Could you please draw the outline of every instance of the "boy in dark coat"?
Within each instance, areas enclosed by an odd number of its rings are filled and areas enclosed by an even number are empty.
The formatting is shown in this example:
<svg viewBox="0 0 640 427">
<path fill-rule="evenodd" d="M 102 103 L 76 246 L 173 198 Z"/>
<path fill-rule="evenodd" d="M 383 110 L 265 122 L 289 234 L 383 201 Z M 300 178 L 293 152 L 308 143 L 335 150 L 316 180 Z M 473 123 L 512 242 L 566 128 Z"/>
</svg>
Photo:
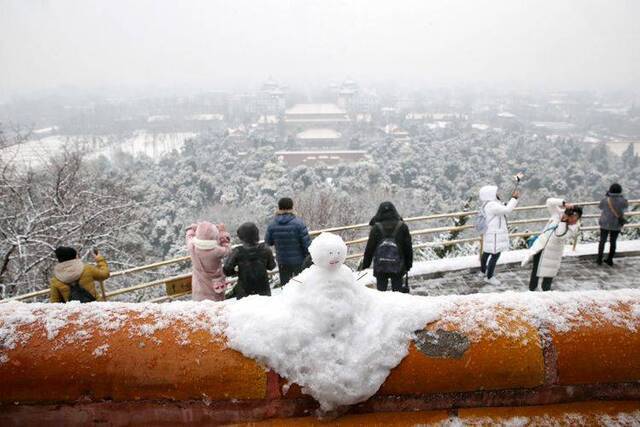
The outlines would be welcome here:
<svg viewBox="0 0 640 427">
<path fill-rule="evenodd" d="M 294 276 L 298 274 L 302 271 L 305 258 L 309 253 L 308 251 L 311 241 L 307 228 L 303 221 L 294 214 L 293 207 L 293 201 L 289 198 L 281 198 L 278 203 L 278 210 L 274 219 L 268 226 L 265 238 L 265 243 L 270 246 L 275 246 L 281 285 L 283 286 Z"/>
<path fill-rule="evenodd" d="M 390 202 L 383 202 L 380 205 L 376 214 L 370 221 L 371 230 L 365 250 L 362 266 L 363 269 L 369 268 L 374 261 L 374 257 L 377 249 L 380 244 L 384 239 L 393 237 L 400 253 L 402 265 L 399 272 L 394 274 L 379 272 L 374 262 L 374 275 L 377 280 L 377 288 L 381 291 L 386 291 L 390 279 L 392 286 L 392 290 L 402 292 L 408 293 L 409 289 L 402 283 L 403 276 L 411 269 L 413 261 L 412 241 L 408 226 L 403 222 L 394 205 Z"/>
<path fill-rule="evenodd" d="M 257 227 L 254 223 L 244 223 L 237 229 L 237 234 L 243 245 L 234 248 L 224 264 L 223 269 L 225 276 L 238 276 L 238 281 L 235 290 L 235 294 L 238 299 L 254 294 L 261 295 L 270 296 L 271 292 L 269 284 L 269 277 L 267 271 L 275 268 L 276 266 L 272 251 L 263 243 L 259 243 L 259 231 Z"/>
</svg>

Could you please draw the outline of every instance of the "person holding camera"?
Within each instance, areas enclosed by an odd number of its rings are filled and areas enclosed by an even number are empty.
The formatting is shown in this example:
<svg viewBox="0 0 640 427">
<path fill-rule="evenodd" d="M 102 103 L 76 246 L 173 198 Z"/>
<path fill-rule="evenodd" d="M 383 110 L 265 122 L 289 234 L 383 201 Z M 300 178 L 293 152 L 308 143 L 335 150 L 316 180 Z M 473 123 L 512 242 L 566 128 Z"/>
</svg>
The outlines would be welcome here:
<svg viewBox="0 0 640 427">
<path fill-rule="evenodd" d="M 74 301 L 78 301 L 82 303 L 90 302 L 102 299 L 96 290 L 95 281 L 103 281 L 109 278 L 110 273 L 106 260 L 95 247 L 92 252 L 97 265 L 87 264 L 83 263 L 79 258 L 76 250 L 71 247 L 60 246 L 55 249 L 55 255 L 59 263 L 54 267 L 53 276 L 50 281 L 50 302 L 55 303 Z"/>
<path fill-rule="evenodd" d="M 546 202 L 546 206 L 550 213 L 551 217 L 542 232 L 535 240 L 530 249 L 528 254 L 522 262 L 523 267 L 533 258 L 533 266 L 531 274 L 529 287 L 530 291 L 535 291 L 542 278 L 542 291 L 550 291 L 553 279 L 558 273 L 560 266 L 565 244 L 574 239 L 579 230 L 579 222 L 583 213 L 582 208 L 556 198 L 549 198 Z"/>
<path fill-rule="evenodd" d="M 509 250 L 510 245 L 508 225 L 506 216 L 515 209 L 520 193 L 516 189 L 512 193 L 511 198 L 506 205 L 501 202 L 497 194 L 497 186 L 488 185 L 481 188 L 479 192 L 479 197 L 482 204 L 480 210 L 480 215 L 483 215 L 484 223 L 482 252 L 481 259 L 481 273 L 486 276 L 484 281 L 492 285 L 499 285 L 500 281 L 494 277 L 495 268 L 499 257 L 503 251 Z"/>
<path fill-rule="evenodd" d="M 616 250 L 616 241 L 626 221 L 624 217 L 624 213 L 628 207 L 628 202 L 624 197 L 622 193 L 622 188 L 620 184 L 615 183 L 610 186 L 609 190 L 599 204 L 599 208 L 601 211 L 601 215 L 599 219 L 600 233 L 600 237 L 598 249 L 597 264 L 602 265 L 604 249 L 607 240 L 610 235 L 610 246 L 608 256 L 604 262 L 609 266 L 613 266 L 613 260 Z"/>
<path fill-rule="evenodd" d="M 229 233 L 225 229 L 224 224 L 217 225 L 206 221 L 190 224 L 186 231 L 186 241 L 187 249 L 192 261 L 192 301 L 201 301 L 205 300 L 224 301 L 227 282 L 223 270 L 223 259 L 231 253 Z"/>
</svg>

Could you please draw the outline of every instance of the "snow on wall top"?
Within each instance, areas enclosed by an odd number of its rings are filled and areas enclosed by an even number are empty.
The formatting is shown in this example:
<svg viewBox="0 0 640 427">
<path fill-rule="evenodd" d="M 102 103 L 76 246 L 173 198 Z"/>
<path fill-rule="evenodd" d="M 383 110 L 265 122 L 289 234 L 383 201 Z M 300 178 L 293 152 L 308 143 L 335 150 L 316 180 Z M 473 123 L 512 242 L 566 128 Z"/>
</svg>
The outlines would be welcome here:
<svg viewBox="0 0 640 427">
<path fill-rule="evenodd" d="M 130 303 L 51 304 L 11 302 L 0 305 L 0 364 L 8 362 L 10 350 L 18 346 L 28 346 L 33 328 L 22 327 L 35 324 L 42 327 L 50 341 L 63 339 L 65 343 L 82 343 L 89 339 L 88 330 L 108 336 L 133 319 L 141 319 L 133 330 L 132 339 L 151 338 L 156 331 L 180 325 L 186 329 L 207 331 L 216 339 L 227 337 L 227 345 L 264 364 L 292 382 L 298 383 L 327 409 L 364 400 L 376 392 L 389 373 L 404 357 L 415 331 L 436 320 L 451 323 L 456 330 L 475 340 L 488 331 L 495 336 L 523 337 L 526 331 L 504 327 L 504 317 L 509 316 L 529 322 L 543 331 L 550 327 L 563 332 L 595 322 L 607 322 L 636 332 L 640 326 L 640 290 L 529 293 L 515 292 L 462 296 L 423 297 L 392 293 L 381 293 L 362 286 L 344 265 L 327 276 L 314 266 L 301 274 L 276 297 L 254 296 L 237 301 L 215 302 L 176 302 L 164 304 Z M 94 357 L 100 357 L 115 348 L 104 347 L 93 350 Z M 62 328 L 74 324 L 73 333 L 61 334 Z M 180 344 L 190 345 L 186 337 Z"/>
<path fill-rule="evenodd" d="M 525 339 L 526 333 L 504 321 L 505 317 L 520 320 L 536 327 L 544 335 L 549 328 L 562 331 L 594 322 L 605 322 L 637 332 L 640 325 L 640 290 L 535 293 L 527 292 L 511 292 L 465 296 L 421 297 L 397 293 L 382 293 L 363 286 L 356 274 L 343 264 L 347 253 L 347 247 L 338 235 L 323 232 L 309 248 L 314 264 L 292 280 L 279 295 L 271 297 L 253 296 L 238 301 L 212 302 L 177 302 L 166 304 L 91 303 L 47 304 L 28 304 L 16 302 L 0 304 L 0 364 L 8 362 L 9 351 L 19 345 L 28 345 L 32 330 L 20 326 L 37 323 L 43 327 L 49 340 L 60 340 L 61 329 L 70 324 L 74 325 L 73 332 L 63 336 L 65 343 L 86 341 L 91 337 L 89 330 L 106 335 L 127 325 L 133 337 L 152 337 L 156 331 L 172 327 L 185 329 L 185 335 L 179 334 L 180 345 L 189 345 L 187 330 L 205 330 L 222 341 L 226 335 L 228 346 L 263 363 L 283 377 L 301 386 L 304 392 L 313 396 L 325 411 L 366 400 L 378 390 L 390 372 L 407 355 L 409 342 L 429 323 L 436 321 L 448 323 L 471 340 L 478 340 L 481 335 L 508 336 L 514 339 Z M 110 348 L 102 346 L 93 350 L 94 357 L 102 357 Z"/>
</svg>

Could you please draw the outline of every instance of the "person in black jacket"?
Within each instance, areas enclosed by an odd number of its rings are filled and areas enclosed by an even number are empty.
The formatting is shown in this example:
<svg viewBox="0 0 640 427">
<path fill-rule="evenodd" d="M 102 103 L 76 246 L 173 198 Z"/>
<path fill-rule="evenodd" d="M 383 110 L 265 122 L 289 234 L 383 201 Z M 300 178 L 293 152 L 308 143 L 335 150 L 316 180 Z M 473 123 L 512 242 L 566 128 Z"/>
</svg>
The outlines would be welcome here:
<svg viewBox="0 0 640 427">
<path fill-rule="evenodd" d="M 370 221 L 371 228 L 361 268 L 364 269 L 369 268 L 373 262 L 374 275 L 377 280 L 377 288 L 381 291 L 386 291 L 390 279 L 393 291 L 409 293 L 409 288 L 402 283 L 403 276 L 412 268 L 413 258 L 412 241 L 408 226 L 404 223 L 392 202 L 382 202 L 376 214 Z M 380 253 L 381 244 L 386 239 L 390 239 L 395 242 L 400 258 L 398 267 L 395 272 L 388 272 L 390 268 L 383 268 L 382 263 L 376 255 Z"/>
<path fill-rule="evenodd" d="M 237 230 L 237 234 L 243 245 L 234 248 L 230 255 L 224 263 L 223 270 L 226 276 L 238 276 L 238 281 L 235 290 L 235 294 L 238 299 L 251 295 L 260 295 L 271 296 L 271 290 L 269 284 L 268 270 L 273 270 L 276 266 L 272 251 L 263 243 L 259 243 L 259 230 L 255 224 L 249 222 L 241 225 Z"/>
</svg>

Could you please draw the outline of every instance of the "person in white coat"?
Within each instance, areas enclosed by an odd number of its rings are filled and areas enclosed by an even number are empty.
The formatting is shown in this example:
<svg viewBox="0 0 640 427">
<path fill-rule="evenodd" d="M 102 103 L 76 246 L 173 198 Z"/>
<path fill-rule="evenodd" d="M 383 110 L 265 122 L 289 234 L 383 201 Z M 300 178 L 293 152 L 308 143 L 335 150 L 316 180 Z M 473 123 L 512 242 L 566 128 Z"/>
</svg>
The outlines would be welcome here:
<svg viewBox="0 0 640 427">
<path fill-rule="evenodd" d="M 510 244 L 508 225 L 506 216 L 512 212 L 516 206 L 519 195 L 519 191 L 514 191 L 510 200 L 506 205 L 501 202 L 497 195 L 497 186 L 488 185 L 481 188 L 479 192 L 479 196 L 481 203 L 481 214 L 485 216 L 486 230 L 483 235 L 483 242 L 481 260 L 481 271 L 485 276 L 485 282 L 495 285 L 499 285 L 500 281 L 494 277 L 495 268 L 501 252 L 509 250 Z"/>
<path fill-rule="evenodd" d="M 570 204 L 561 199 L 549 198 L 546 202 L 546 206 L 550 213 L 551 217 L 543 230 L 529 250 L 527 255 L 522 262 L 523 267 L 533 258 L 533 266 L 530 279 L 529 289 L 534 292 L 542 278 L 542 291 L 550 291 L 553 278 L 558 274 L 565 245 L 573 240 L 579 231 L 579 223 L 583 212 L 581 207 Z"/>
</svg>

